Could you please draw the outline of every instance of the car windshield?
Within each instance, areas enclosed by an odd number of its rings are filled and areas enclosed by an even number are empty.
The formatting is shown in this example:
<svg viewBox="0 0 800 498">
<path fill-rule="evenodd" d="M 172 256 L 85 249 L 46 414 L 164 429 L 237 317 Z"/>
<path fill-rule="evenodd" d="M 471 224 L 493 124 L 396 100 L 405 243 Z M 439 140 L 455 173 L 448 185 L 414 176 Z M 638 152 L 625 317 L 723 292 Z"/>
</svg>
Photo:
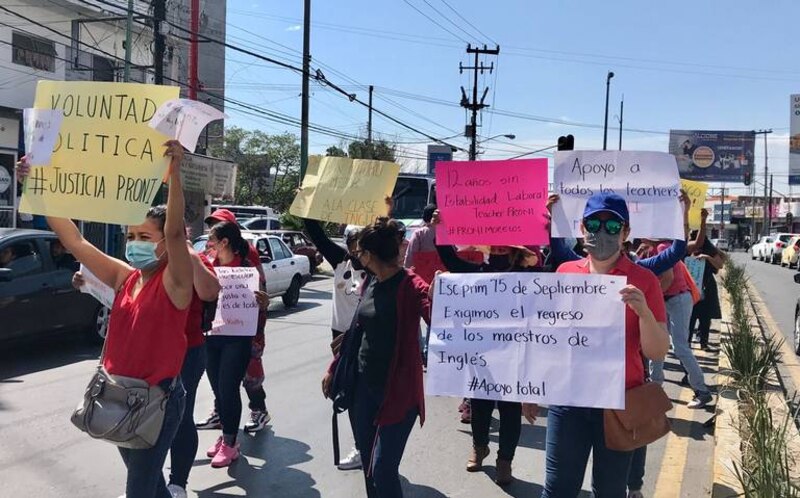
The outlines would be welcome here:
<svg viewBox="0 0 800 498">
<path fill-rule="evenodd" d="M 782 235 L 780 236 L 779 237 L 780 241 L 784 242 L 788 242 L 791 239 L 792 235 Z"/>
<path fill-rule="evenodd" d="M 428 178 L 412 178 L 398 177 L 393 193 L 394 201 L 392 212 L 392 216 L 397 219 L 417 219 L 422 217 L 423 211 L 428 202 Z"/>
</svg>

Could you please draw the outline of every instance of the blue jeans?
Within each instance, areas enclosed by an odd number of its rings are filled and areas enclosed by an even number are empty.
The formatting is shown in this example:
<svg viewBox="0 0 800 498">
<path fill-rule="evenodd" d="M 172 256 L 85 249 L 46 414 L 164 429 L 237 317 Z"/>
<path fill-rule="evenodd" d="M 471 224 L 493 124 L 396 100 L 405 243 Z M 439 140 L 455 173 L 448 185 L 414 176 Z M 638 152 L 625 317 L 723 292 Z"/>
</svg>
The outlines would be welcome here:
<svg viewBox="0 0 800 498">
<path fill-rule="evenodd" d="M 185 410 L 170 450 L 171 468 L 169 484 L 173 484 L 185 489 L 188 481 L 188 477 L 198 450 L 198 435 L 193 416 L 198 385 L 205 369 L 205 349 L 204 345 L 187 349 L 181 374 L 186 394 Z"/>
<path fill-rule="evenodd" d="M 610 450 L 605 447 L 603 413 L 602 409 L 550 406 L 548 413 L 546 447 L 546 478 L 542 498 L 576 498 L 580 492 L 590 451 L 593 453 L 592 488 L 595 498 L 625 498 L 627 478 L 633 453 Z"/>
<path fill-rule="evenodd" d="M 171 494 L 167 489 L 162 470 L 169 450 L 180 423 L 184 410 L 186 398 L 186 394 L 182 383 L 179 379 L 166 405 L 165 416 L 161 432 L 155 445 L 148 449 L 136 449 L 118 448 L 127 469 L 126 498 L 171 498 Z M 163 382 L 161 387 L 168 387 L 171 381 L 166 381 L 166 386 Z"/>
<path fill-rule="evenodd" d="M 688 374 L 689 382 L 694 391 L 698 393 L 707 393 L 708 389 L 705 383 L 703 373 L 689 345 L 688 341 L 690 320 L 693 306 L 691 292 L 685 292 L 666 300 L 666 305 L 668 324 L 674 354 L 679 360 Z M 663 361 L 651 361 L 651 379 L 660 384 L 664 382 Z"/>
<path fill-rule="evenodd" d="M 383 392 L 368 388 L 366 381 L 358 379 L 354 407 L 356 424 L 355 431 L 357 446 L 361 453 L 367 493 L 368 498 L 398 498 L 403 496 L 399 476 L 399 467 L 407 441 L 418 414 L 417 408 L 409 411 L 404 420 L 396 424 L 376 427 L 375 420 L 384 398 Z"/>
</svg>

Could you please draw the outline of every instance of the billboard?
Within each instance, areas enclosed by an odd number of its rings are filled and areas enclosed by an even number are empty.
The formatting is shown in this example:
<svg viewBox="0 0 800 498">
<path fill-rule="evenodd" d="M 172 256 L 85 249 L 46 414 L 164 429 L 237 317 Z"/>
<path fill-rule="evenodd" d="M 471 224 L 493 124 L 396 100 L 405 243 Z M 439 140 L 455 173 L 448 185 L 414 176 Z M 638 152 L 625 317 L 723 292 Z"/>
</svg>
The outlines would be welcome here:
<svg viewBox="0 0 800 498">
<path fill-rule="evenodd" d="M 428 157 L 427 166 L 427 171 L 428 175 L 435 176 L 435 166 L 437 162 L 444 161 L 452 161 L 453 157 L 453 152 L 450 146 L 442 145 L 428 145 L 427 150 Z"/>
<path fill-rule="evenodd" d="M 800 184 L 800 94 L 790 95 L 790 151 L 789 174 L 789 185 L 795 185 Z"/>
<path fill-rule="evenodd" d="M 675 156 L 677 160 L 680 177 L 685 179 L 705 181 L 730 182 L 743 182 L 744 172 L 753 168 L 755 135 L 753 131 L 710 131 L 688 130 L 670 130 L 669 152 Z"/>
</svg>

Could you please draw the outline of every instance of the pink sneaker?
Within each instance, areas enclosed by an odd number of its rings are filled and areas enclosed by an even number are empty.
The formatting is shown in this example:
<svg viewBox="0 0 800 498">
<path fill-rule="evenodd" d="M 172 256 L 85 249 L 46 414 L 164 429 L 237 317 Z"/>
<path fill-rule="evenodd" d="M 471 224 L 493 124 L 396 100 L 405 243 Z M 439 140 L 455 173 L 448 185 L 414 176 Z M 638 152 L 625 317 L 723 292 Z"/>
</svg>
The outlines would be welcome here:
<svg viewBox="0 0 800 498">
<path fill-rule="evenodd" d="M 214 468 L 220 468 L 229 466 L 231 463 L 239 458 L 239 443 L 235 444 L 233 447 L 229 446 L 223 442 L 218 451 L 211 461 L 211 466 Z"/>
<path fill-rule="evenodd" d="M 223 438 L 224 437 L 220 436 L 217 440 L 214 444 L 214 445 L 209 448 L 206 453 L 209 458 L 213 458 L 219 451 L 223 443 Z"/>
</svg>

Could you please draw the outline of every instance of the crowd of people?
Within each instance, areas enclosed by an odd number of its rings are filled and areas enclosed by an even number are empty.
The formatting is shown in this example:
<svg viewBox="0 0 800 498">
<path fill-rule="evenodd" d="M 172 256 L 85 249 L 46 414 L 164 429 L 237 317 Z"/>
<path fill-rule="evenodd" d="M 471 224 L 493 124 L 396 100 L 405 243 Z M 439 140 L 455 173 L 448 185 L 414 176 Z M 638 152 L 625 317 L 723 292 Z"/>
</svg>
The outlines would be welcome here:
<svg viewBox="0 0 800 498">
<path fill-rule="evenodd" d="M 614 194 L 596 194 L 587 201 L 581 221 L 581 240 L 552 239 L 548 248 L 532 246 L 496 246 L 465 249 L 436 243 L 436 225 L 445 221 L 434 205 L 424 208 L 424 227 L 415 233 L 403 255 L 405 226 L 387 216 L 348 235 L 343 248 L 328 238 L 319 221 L 304 219 L 307 233 L 333 269 L 331 360 L 322 380 L 322 391 L 338 412 L 347 411 L 355 446 L 338 464 L 341 470 L 362 469 L 367 497 L 402 497 L 399 468 L 413 425 L 425 423 L 424 377 L 430 328 L 419 326 L 430 322 L 435 274 L 430 272 L 431 259 L 444 271 L 455 273 L 496 272 L 543 272 L 621 275 L 628 279 L 620 297 L 625 306 L 625 390 L 664 381 L 663 362 L 670 346 L 686 372 L 685 382 L 696 392 L 689 408 L 701 409 L 713 399 L 690 345 L 694 334 L 706 350 L 711 320 L 721 315 L 714 276 L 726 257 L 705 239 L 705 223 L 692 235 L 688 228 L 688 203 L 684 197 L 685 240 L 629 240 L 631 225 L 626 200 Z M 183 222 L 184 202 L 179 170 L 184 149 L 177 142 L 169 141 L 165 153 L 170 159 L 168 204 L 151 208 L 140 225 L 127 226 L 126 262 L 106 255 L 86 241 L 71 220 L 53 217 L 46 219 L 66 251 L 116 292 L 102 363 L 108 374 L 142 379 L 166 392 L 163 422 L 154 445 L 143 449 L 118 448 L 127 471 L 126 498 L 184 497 L 198 449 L 198 428 L 222 431 L 207 453 L 212 467 L 227 467 L 238 458 L 243 386 L 249 399 L 250 417 L 243 430 L 257 433 L 269 423 L 262 360 L 268 303 L 259 253 L 244 239 L 232 213 L 220 210 L 208 217 L 208 242 L 204 253 L 192 251 Z M 606 447 L 603 409 L 566 406 L 547 407 L 546 472 L 543 498 L 575 497 L 580 492 L 590 451 L 593 455 L 592 486 L 595 496 L 641 498 L 647 446 L 624 452 Z M 533 424 L 540 410 L 534 404 L 466 398 L 459 408 L 461 421 L 471 425 L 472 447 L 464 471 L 478 472 L 491 452 L 489 434 L 493 411 L 498 410 L 500 421 L 495 480 L 502 487 L 514 481 L 512 466 L 524 419 Z M 249 336 L 208 335 L 221 287 L 213 269 L 221 267 L 256 267 L 260 276 L 257 329 Z M 196 394 L 204 372 L 214 393 L 214 406 L 206 420 L 193 421 Z M 702 282 L 695 282 L 682 261 L 689 255 L 706 261 Z M 171 459 L 169 480 L 164 477 L 163 468 L 169 453 Z M 30 171 L 24 159 L 18 167 L 21 178 Z M 548 209 L 560 201 L 557 195 L 549 197 Z M 81 274 L 76 274 L 75 285 L 81 285 Z"/>
</svg>

